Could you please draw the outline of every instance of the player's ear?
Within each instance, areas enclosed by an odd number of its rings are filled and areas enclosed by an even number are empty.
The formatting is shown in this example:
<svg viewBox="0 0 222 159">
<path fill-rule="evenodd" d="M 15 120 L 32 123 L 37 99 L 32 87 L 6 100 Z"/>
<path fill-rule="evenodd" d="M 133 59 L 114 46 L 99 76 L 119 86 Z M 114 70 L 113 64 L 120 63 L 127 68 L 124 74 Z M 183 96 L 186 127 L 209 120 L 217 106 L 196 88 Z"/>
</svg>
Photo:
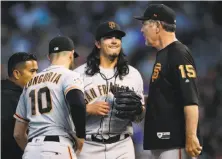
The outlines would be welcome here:
<svg viewBox="0 0 222 159">
<path fill-rule="evenodd" d="M 19 79 L 21 75 L 20 71 L 15 69 L 14 71 L 13 69 L 13 75 L 16 80 L 18 80 Z"/>
<path fill-rule="evenodd" d="M 161 24 L 160 21 L 157 21 L 156 24 L 157 28 L 156 26 L 156 33 L 157 35 L 160 31 Z"/>
<path fill-rule="evenodd" d="M 48 53 L 47 58 L 50 62 L 50 55 Z"/>
<path fill-rule="evenodd" d="M 72 59 L 74 58 L 74 50 L 73 50 L 69 52 L 69 58 Z"/>
<path fill-rule="evenodd" d="M 95 41 L 95 45 L 99 50 L 101 48 L 100 41 Z"/>
</svg>

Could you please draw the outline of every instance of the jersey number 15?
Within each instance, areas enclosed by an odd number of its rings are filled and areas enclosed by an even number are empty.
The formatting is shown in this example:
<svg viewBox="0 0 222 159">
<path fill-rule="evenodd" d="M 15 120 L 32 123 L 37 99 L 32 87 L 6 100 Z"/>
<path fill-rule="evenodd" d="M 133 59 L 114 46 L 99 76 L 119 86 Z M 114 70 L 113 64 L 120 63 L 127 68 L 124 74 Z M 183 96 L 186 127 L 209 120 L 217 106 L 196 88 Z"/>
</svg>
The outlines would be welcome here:
<svg viewBox="0 0 222 159">
<path fill-rule="evenodd" d="M 31 99 L 32 115 L 36 115 L 36 103 L 38 108 L 38 109 L 41 114 L 50 112 L 52 108 L 51 98 L 49 89 L 47 88 L 49 87 L 44 87 L 42 88 L 38 90 L 39 91 L 33 90 L 29 93 L 29 96 Z"/>
<path fill-rule="evenodd" d="M 192 78 L 196 78 L 196 73 L 194 67 L 191 65 L 181 65 L 180 64 L 179 69 L 181 73 L 182 78 L 188 78 L 186 77 Z"/>
</svg>

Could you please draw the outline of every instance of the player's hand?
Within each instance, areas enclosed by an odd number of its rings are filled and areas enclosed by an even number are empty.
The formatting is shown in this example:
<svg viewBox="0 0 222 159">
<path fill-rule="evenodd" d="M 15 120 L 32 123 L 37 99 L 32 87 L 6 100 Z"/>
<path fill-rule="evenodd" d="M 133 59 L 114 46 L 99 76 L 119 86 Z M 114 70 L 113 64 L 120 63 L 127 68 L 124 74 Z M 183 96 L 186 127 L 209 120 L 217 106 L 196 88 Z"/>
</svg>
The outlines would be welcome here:
<svg viewBox="0 0 222 159">
<path fill-rule="evenodd" d="M 86 112 L 87 110 L 87 113 L 94 115 L 99 115 L 103 116 L 107 115 L 110 109 L 110 108 L 108 103 L 103 101 L 97 101 L 91 104 L 89 104 L 85 107 L 87 107 Z"/>
<path fill-rule="evenodd" d="M 75 150 L 77 155 L 79 155 L 82 150 L 85 139 L 83 138 L 77 138 L 76 141 L 76 145 Z"/>
<path fill-rule="evenodd" d="M 202 149 L 202 145 L 201 147 L 198 139 L 196 135 L 192 135 L 194 136 L 187 136 L 186 139 L 186 152 L 187 152 L 189 156 L 194 157 L 196 157 L 201 153 Z"/>
</svg>

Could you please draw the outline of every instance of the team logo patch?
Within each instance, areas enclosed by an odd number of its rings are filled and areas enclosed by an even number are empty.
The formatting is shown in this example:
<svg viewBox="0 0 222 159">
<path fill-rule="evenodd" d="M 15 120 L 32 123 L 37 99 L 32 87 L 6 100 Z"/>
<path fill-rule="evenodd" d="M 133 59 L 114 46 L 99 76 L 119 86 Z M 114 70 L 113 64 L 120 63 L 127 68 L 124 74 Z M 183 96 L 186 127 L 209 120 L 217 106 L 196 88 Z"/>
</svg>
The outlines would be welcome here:
<svg viewBox="0 0 222 159">
<path fill-rule="evenodd" d="M 170 132 L 157 132 L 157 137 L 160 139 L 170 139 Z"/>
<path fill-rule="evenodd" d="M 115 22 L 108 22 L 110 28 L 113 29 L 117 26 L 116 25 Z"/>
<path fill-rule="evenodd" d="M 75 78 L 74 81 L 76 84 L 80 84 L 81 86 L 82 82 L 79 78 Z"/>
<path fill-rule="evenodd" d="M 152 78 L 152 82 L 153 82 L 159 77 L 159 73 L 161 70 L 161 63 L 156 63 L 153 70 Z"/>
</svg>

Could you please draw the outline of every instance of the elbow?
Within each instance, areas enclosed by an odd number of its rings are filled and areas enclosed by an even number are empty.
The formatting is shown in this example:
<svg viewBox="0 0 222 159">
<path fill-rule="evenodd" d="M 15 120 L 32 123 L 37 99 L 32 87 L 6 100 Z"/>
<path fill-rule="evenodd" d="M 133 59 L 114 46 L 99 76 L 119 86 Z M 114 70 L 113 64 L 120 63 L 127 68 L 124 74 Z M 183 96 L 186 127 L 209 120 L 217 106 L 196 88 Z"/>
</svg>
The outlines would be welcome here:
<svg viewBox="0 0 222 159">
<path fill-rule="evenodd" d="M 22 140 L 25 136 L 25 133 L 21 133 L 20 131 L 14 131 L 14 132 L 13 136 L 16 141 Z"/>
<path fill-rule="evenodd" d="M 16 141 L 20 140 L 22 137 L 22 135 L 20 133 L 16 132 L 14 132 L 13 136 Z"/>
</svg>

